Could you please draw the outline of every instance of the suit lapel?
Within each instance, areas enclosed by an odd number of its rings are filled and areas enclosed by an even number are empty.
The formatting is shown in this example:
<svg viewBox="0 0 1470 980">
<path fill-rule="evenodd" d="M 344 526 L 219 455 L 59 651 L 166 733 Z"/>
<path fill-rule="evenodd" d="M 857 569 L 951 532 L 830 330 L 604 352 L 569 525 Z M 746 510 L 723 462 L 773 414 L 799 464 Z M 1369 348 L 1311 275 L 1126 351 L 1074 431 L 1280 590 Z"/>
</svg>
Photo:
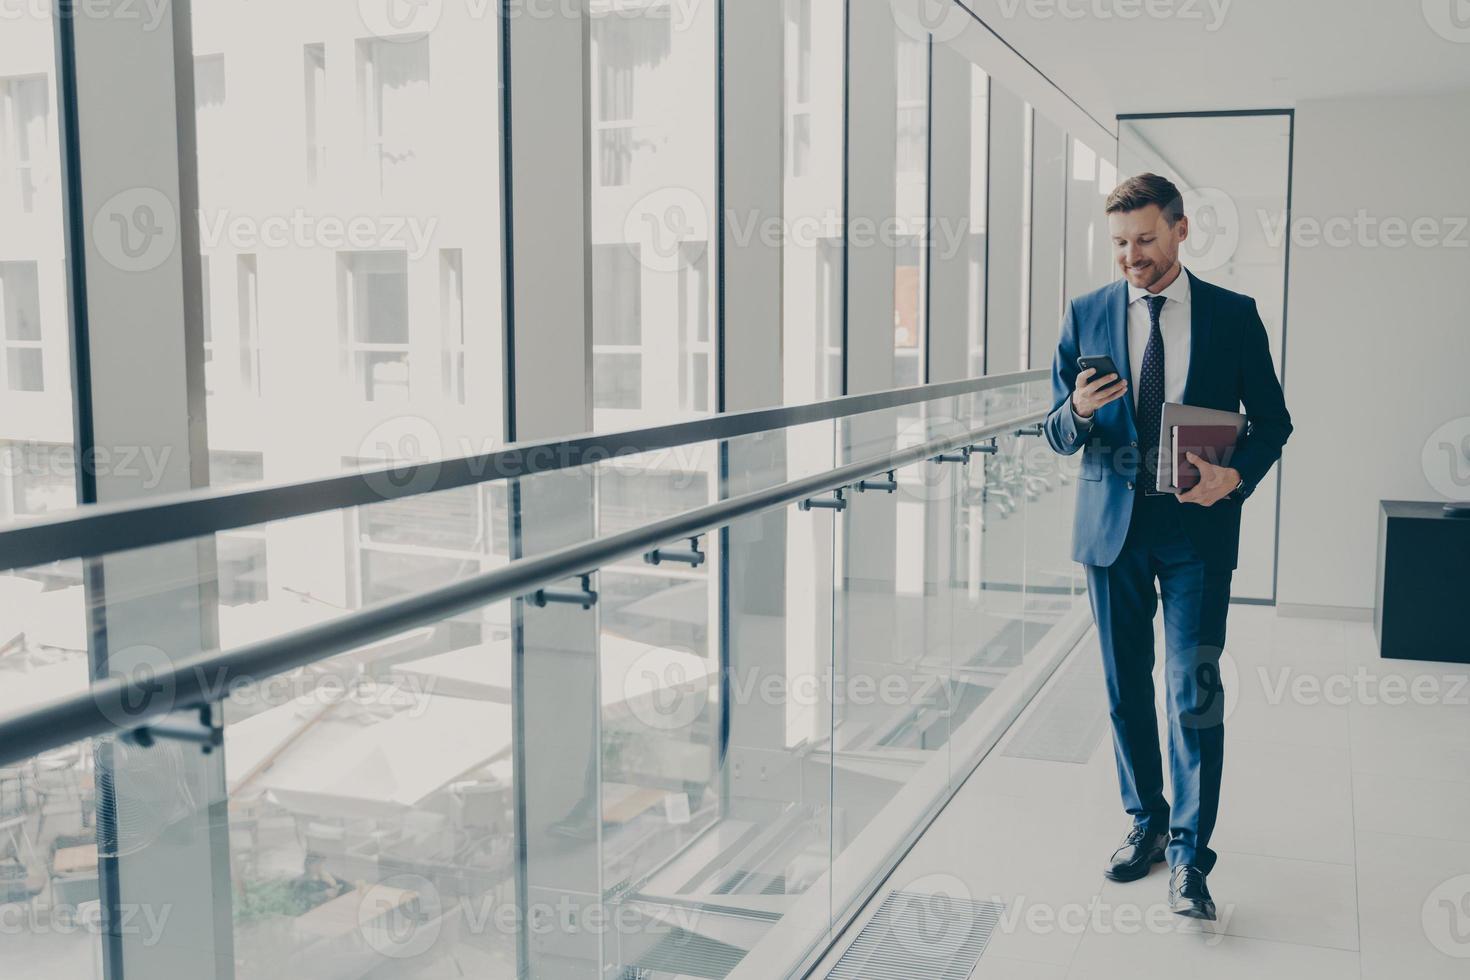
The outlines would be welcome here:
<svg viewBox="0 0 1470 980">
<path fill-rule="evenodd" d="M 1190 355 L 1186 378 L 1186 383 L 1182 400 L 1187 404 L 1194 404 L 1209 360 L 1209 343 L 1211 327 L 1211 291 L 1208 285 L 1202 282 L 1186 269 L 1185 274 L 1189 276 L 1191 296 Z"/>
<path fill-rule="evenodd" d="M 1109 340 L 1111 356 L 1121 375 L 1129 384 L 1129 390 L 1121 399 L 1125 404 L 1125 417 L 1135 438 L 1137 434 L 1137 425 L 1133 383 L 1127 338 L 1127 313 L 1128 291 L 1126 280 L 1116 280 L 1114 295 L 1109 299 L 1107 312 L 1109 329 Z"/>
</svg>

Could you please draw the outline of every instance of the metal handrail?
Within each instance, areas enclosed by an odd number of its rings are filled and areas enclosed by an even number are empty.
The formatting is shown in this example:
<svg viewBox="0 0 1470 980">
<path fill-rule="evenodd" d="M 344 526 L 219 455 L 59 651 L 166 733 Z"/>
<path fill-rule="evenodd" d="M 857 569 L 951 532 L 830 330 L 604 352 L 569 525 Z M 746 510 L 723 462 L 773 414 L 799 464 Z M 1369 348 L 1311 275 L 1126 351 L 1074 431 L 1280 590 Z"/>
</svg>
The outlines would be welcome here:
<svg viewBox="0 0 1470 980">
<path fill-rule="evenodd" d="M 57 561 L 98 556 L 197 538 L 213 533 L 424 494 L 526 476 L 702 442 L 729 439 L 1041 380 L 1050 376 L 1046 370 L 1033 370 L 844 397 L 802 405 L 723 414 L 702 419 L 608 434 L 589 434 L 535 443 L 514 444 L 492 452 L 413 463 L 393 464 L 294 483 L 225 489 L 205 489 L 122 503 L 93 505 L 0 529 L 0 571 L 36 567 Z"/>
<path fill-rule="evenodd" d="M 174 712 L 203 708 L 226 697 L 234 685 L 258 681 L 392 635 L 501 600 L 525 596 L 546 585 L 730 523 L 742 517 L 786 505 L 997 436 L 1014 433 L 1019 426 L 1045 418 L 1045 410 L 1037 410 L 820 473 L 726 499 L 629 530 L 516 561 L 501 568 L 406 597 L 385 601 L 325 622 L 227 651 L 212 651 L 185 658 L 166 671 L 144 677 L 111 677 L 97 680 L 87 690 L 0 720 L 0 767 L 91 737 L 140 730 Z"/>
</svg>

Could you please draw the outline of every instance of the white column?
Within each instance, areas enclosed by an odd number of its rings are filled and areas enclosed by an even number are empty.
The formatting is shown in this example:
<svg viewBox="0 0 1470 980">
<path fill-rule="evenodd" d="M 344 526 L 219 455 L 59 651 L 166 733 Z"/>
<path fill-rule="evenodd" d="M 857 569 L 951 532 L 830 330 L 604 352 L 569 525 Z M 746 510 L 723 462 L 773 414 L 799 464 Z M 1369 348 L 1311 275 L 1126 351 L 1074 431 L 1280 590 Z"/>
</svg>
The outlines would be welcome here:
<svg viewBox="0 0 1470 980">
<path fill-rule="evenodd" d="M 507 409 L 511 439 L 524 442 L 574 434 L 591 429 L 591 283 L 587 89 L 588 37 L 585 17 L 531 17 L 526 6 L 510 2 L 505 9 L 520 13 L 502 21 L 509 44 L 503 79 L 508 91 L 506 180 L 507 360 L 512 370 Z M 603 931 L 582 925 L 582 916 L 602 903 L 601 842 L 601 712 L 597 654 L 597 612 L 570 605 L 537 606 L 517 600 L 514 615 L 516 784 L 524 806 L 521 828 L 525 855 L 521 963 L 528 976 L 582 980 L 600 977 L 605 955 Z M 515 555 L 533 555 L 592 536 L 595 490 L 590 474 L 580 470 L 523 480 L 511 496 L 520 518 Z M 564 903 L 578 915 L 570 929 L 559 912 Z"/>
<path fill-rule="evenodd" d="M 60 93 L 67 186 L 68 268 L 79 406 L 77 450 L 96 450 L 96 468 L 82 476 L 82 500 L 106 503 L 189 490 L 207 482 L 195 147 L 192 110 L 193 83 L 188 6 L 180 3 L 156 26 L 148 18 L 58 13 L 58 48 L 63 67 Z M 234 974 L 223 749 L 206 756 L 196 746 L 164 741 L 149 749 L 118 745 L 99 749 L 98 816 L 101 896 L 104 913 L 125 916 L 102 942 L 108 973 L 173 980 Z M 99 676 L 158 670 L 217 644 L 213 539 L 154 548 L 88 563 L 86 578 L 93 673 Z M 160 938 L 124 925 L 146 911 L 165 919 Z M 113 464 L 148 453 L 161 464 L 157 472 Z"/>
</svg>

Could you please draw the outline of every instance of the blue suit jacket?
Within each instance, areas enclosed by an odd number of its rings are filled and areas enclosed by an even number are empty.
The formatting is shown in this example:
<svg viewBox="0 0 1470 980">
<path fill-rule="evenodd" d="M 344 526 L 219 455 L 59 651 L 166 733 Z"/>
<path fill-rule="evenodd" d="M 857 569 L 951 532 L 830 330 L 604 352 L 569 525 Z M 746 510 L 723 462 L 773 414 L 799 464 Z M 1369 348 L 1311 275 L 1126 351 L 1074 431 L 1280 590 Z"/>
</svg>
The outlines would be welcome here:
<svg viewBox="0 0 1470 980">
<path fill-rule="evenodd" d="M 1069 303 L 1053 367 L 1053 408 L 1043 427 L 1052 449 L 1067 455 L 1083 450 L 1073 533 L 1073 559 L 1088 565 L 1111 565 L 1121 551 L 1129 526 L 1140 458 L 1126 325 L 1127 284 L 1122 279 Z M 1207 507 L 1196 504 L 1178 504 L 1184 529 L 1200 557 L 1212 568 L 1236 568 L 1241 506 L 1278 458 L 1293 428 L 1269 349 L 1267 335 L 1253 299 L 1202 281 L 1186 270 L 1191 285 L 1191 349 L 1183 403 L 1230 411 L 1245 411 L 1249 425 L 1228 464 L 1239 471 L 1245 482 L 1240 494 Z M 1108 353 L 1130 384 L 1128 393 L 1096 411 L 1089 431 L 1076 425 L 1069 403 L 1078 371 L 1077 356 Z"/>
</svg>

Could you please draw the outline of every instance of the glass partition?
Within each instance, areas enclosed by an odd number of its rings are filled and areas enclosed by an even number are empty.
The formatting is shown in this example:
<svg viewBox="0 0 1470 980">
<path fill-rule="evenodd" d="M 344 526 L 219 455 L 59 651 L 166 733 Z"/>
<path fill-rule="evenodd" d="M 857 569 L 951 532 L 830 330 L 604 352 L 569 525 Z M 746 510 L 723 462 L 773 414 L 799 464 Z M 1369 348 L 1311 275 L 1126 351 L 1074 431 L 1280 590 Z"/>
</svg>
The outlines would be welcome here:
<svg viewBox="0 0 1470 980">
<path fill-rule="evenodd" d="M 116 856 L 119 839 L 99 827 L 99 785 L 105 784 L 111 739 L 71 744 L 0 768 L 0 929 L 0 975 L 19 977 L 37 976 L 102 980 L 103 934 L 99 866 Z M 134 910 L 135 927 L 157 937 L 168 922 L 167 904 L 156 902 Z M 6 678 L 6 698 L 9 702 L 12 676 Z M 7 704 L 5 715 L 13 713 L 15 705 Z"/>
<path fill-rule="evenodd" d="M 0 937 L 0 964 L 67 977 L 104 955 L 171 968 L 207 955 L 236 977 L 601 975 L 763 977 L 824 941 L 996 737 L 1052 654 L 1047 637 L 1077 604 L 1081 587 L 1065 549 L 1072 480 L 1033 430 L 1048 389 L 1042 379 L 966 395 L 371 504 L 97 559 L 6 574 L 0 670 L 6 714 L 87 689 L 93 658 L 111 672 L 146 682 L 200 650 L 236 648 L 744 494 L 994 424 L 998 434 L 799 500 L 619 558 L 525 594 L 415 623 L 300 667 L 216 689 L 224 743 L 207 755 L 193 742 L 161 738 L 150 748 L 116 736 L 0 769 L 0 873 L 28 927 Z M 62 924 L 98 922 L 111 909 L 157 908 L 156 935 L 124 934 L 114 946 Z M 241 564 L 228 539 L 268 544 L 270 571 Z M 112 629 L 131 642 L 109 650 Z"/>
<path fill-rule="evenodd" d="M 73 412 L 61 170 L 54 38 L 56 29 L 50 3 L 15 9 L 0 33 L 0 525 L 76 505 L 76 452 L 73 443 Z M 117 460 L 105 456 L 97 465 L 112 466 Z"/>
</svg>

